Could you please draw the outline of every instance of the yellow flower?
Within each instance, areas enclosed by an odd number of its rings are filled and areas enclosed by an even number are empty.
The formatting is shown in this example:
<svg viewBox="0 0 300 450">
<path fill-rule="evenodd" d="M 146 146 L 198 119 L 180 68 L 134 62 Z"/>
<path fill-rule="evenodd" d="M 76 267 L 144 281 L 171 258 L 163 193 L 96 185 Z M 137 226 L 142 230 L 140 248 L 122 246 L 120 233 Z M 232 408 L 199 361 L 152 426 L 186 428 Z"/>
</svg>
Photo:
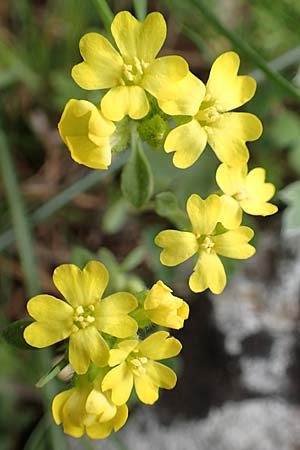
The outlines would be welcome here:
<svg viewBox="0 0 300 450">
<path fill-rule="evenodd" d="M 111 31 L 120 53 L 116 50 L 105 37 L 96 33 L 89 33 L 83 36 L 80 42 L 80 51 L 84 61 L 74 66 L 71 75 L 79 86 L 87 90 L 102 89 L 110 89 L 101 100 L 101 109 L 105 117 L 111 120 L 118 121 L 128 114 L 132 119 L 142 119 L 149 111 L 149 104 L 146 93 L 147 92 L 154 96 L 158 101 L 162 100 L 161 107 L 164 111 L 164 102 L 167 109 L 171 108 L 177 114 L 193 114 L 198 96 L 197 92 L 187 100 L 181 113 L 180 98 L 178 102 L 178 108 L 174 105 L 175 101 L 170 105 L 170 90 L 188 75 L 188 65 L 184 59 L 178 56 L 167 56 L 155 58 L 166 38 L 166 24 L 162 15 L 157 12 L 149 14 L 143 22 L 139 22 L 128 11 L 122 11 L 115 16 L 111 26 Z M 191 106 L 189 113 L 187 105 L 189 102 Z M 191 93 L 189 84 L 186 92 Z M 185 85 L 180 85 L 184 92 Z"/>
<path fill-rule="evenodd" d="M 169 368 L 157 361 L 178 355 L 182 347 L 179 341 L 173 337 L 169 337 L 169 333 L 165 331 L 159 331 L 151 335 L 141 342 L 137 340 L 126 340 L 119 343 L 116 349 L 110 350 L 109 366 L 113 367 L 105 376 L 102 383 L 102 387 L 103 391 L 111 390 L 112 400 L 116 405 L 121 405 L 127 402 L 134 384 L 138 398 L 145 404 L 152 404 L 158 399 L 159 393 L 159 388 L 170 389 L 174 388 L 177 380 L 176 374 Z"/>
<path fill-rule="evenodd" d="M 137 322 L 127 315 L 137 307 L 137 301 L 132 294 L 125 292 L 115 293 L 101 300 L 104 291 L 108 283 L 109 275 L 104 265 L 96 261 L 90 261 L 82 271 L 76 266 L 71 264 L 61 265 L 54 270 L 53 280 L 56 287 L 63 295 L 67 302 L 50 295 L 43 294 L 31 298 L 27 305 L 28 312 L 36 321 L 25 328 L 24 335 L 26 342 L 35 347 L 42 348 L 63 340 L 69 337 L 69 361 L 77 373 L 82 374 L 86 372 L 91 361 L 101 367 L 107 364 L 109 356 L 109 347 L 100 332 L 106 333 L 115 337 L 124 338 L 131 336 L 137 331 Z"/>
<path fill-rule="evenodd" d="M 194 194 L 189 197 L 187 204 L 187 212 L 192 225 L 192 232 L 188 232 L 173 230 L 166 230 L 159 233 L 155 239 L 155 243 L 159 246 L 163 248 L 160 258 L 161 263 L 168 266 L 175 266 L 185 261 L 194 255 L 198 253 L 198 259 L 194 271 L 189 280 L 189 285 L 192 291 L 197 292 L 201 292 L 208 288 L 214 293 L 218 294 L 222 292 L 226 284 L 226 274 L 222 263 L 218 255 L 239 259 L 247 259 L 255 253 L 255 248 L 248 244 L 254 234 L 252 229 L 242 226 L 232 230 L 227 230 L 217 224 L 223 221 L 222 200 L 216 195 L 210 195 L 205 201 L 199 196 Z"/>
<path fill-rule="evenodd" d="M 128 409 L 126 405 L 117 406 L 112 403 L 110 393 L 104 393 L 101 389 L 101 384 L 97 381 L 93 383 L 89 383 L 86 377 L 77 377 L 76 386 L 69 390 L 60 393 L 53 399 L 52 408 L 52 412 L 55 423 L 58 425 L 62 423 L 65 433 L 74 437 L 79 438 L 85 433 L 92 439 L 100 439 L 105 438 L 111 434 L 112 430 L 118 431 L 126 422 L 128 415 Z"/>
<path fill-rule="evenodd" d="M 242 210 L 249 214 L 267 216 L 278 212 L 278 207 L 268 202 L 273 196 L 275 192 L 275 186 L 271 183 L 265 183 L 265 169 L 261 168 L 255 168 L 248 173 L 248 167 L 244 166 L 240 168 L 230 167 L 225 164 L 221 164 L 218 168 L 216 174 L 216 180 L 220 188 L 225 194 L 222 198 L 224 207 L 227 211 L 225 223 L 223 219 L 224 226 L 229 227 L 233 226 L 241 220 Z"/>
<path fill-rule="evenodd" d="M 67 146 L 71 153 L 72 158 L 77 162 L 86 166 L 97 169 L 107 169 L 111 162 L 111 155 L 110 136 L 115 132 L 115 125 L 110 121 L 104 118 L 102 114 L 98 108 L 88 101 L 71 99 L 66 105 L 58 126 L 59 132 L 64 142 Z"/>
<path fill-rule="evenodd" d="M 202 97 L 198 105 L 198 110 L 191 121 L 172 130 L 167 137 L 164 148 L 167 153 L 174 152 L 173 162 L 176 167 L 183 168 L 190 167 L 200 156 L 208 143 L 221 161 L 231 166 L 241 166 L 246 164 L 250 156 L 245 141 L 253 141 L 259 138 L 262 132 L 262 125 L 260 121 L 255 115 L 242 112 L 229 112 L 241 106 L 252 98 L 256 89 L 256 83 L 254 79 L 248 76 L 237 76 L 240 62 L 239 57 L 235 52 L 226 52 L 218 57 L 212 66 L 206 89 L 201 88 Z"/>
<path fill-rule="evenodd" d="M 144 309 L 149 319 L 155 324 L 174 329 L 179 329 L 183 327 L 184 321 L 188 318 L 189 312 L 189 307 L 187 303 L 180 298 L 172 295 L 172 290 L 161 281 L 154 284 L 148 293 L 144 303 Z"/>
</svg>

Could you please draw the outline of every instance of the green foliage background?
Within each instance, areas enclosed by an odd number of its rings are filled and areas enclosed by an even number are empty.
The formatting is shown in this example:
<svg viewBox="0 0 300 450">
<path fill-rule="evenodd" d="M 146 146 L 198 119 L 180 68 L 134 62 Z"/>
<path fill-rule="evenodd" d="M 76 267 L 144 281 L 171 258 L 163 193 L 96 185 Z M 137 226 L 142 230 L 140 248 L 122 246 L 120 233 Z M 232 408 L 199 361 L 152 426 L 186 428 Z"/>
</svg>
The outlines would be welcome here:
<svg viewBox="0 0 300 450">
<path fill-rule="evenodd" d="M 258 81 L 257 94 L 247 108 L 260 117 L 264 124 L 264 136 L 251 146 L 251 167 L 259 165 L 266 167 L 269 181 L 274 182 L 279 191 L 285 188 L 276 200 L 283 211 L 283 232 L 299 235 L 299 216 L 300 132 L 299 110 L 300 92 L 300 3 L 296 0 L 188 0 L 152 1 L 112 1 L 107 4 L 100 0 L 17 0 L 9 0 L 0 4 L 0 159 L 2 174 L 0 185 L 1 314 L 0 323 L 2 328 L 12 321 L 24 317 L 26 299 L 41 290 L 51 293 L 50 271 L 60 263 L 70 260 L 82 265 L 89 257 L 101 257 L 111 269 L 115 286 L 141 287 L 141 277 L 147 282 L 153 277 L 172 282 L 179 274 L 161 266 L 158 261 L 158 250 L 153 247 L 153 236 L 167 222 L 185 221 L 180 211 L 190 193 L 200 193 L 203 197 L 217 189 L 213 177 L 217 162 L 212 152 L 206 152 L 192 168 L 182 171 L 172 166 L 171 157 L 160 150 L 145 150 L 154 174 L 154 190 L 159 195 L 147 210 L 139 212 L 121 197 L 118 176 L 125 157 L 121 156 L 107 174 L 85 169 L 72 162 L 56 131 L 56 125 L 66 102 L 70 97 L 98 102 L 100 93 L 81 90 L 70 77 L 71 67 L 80 60 L 78 41 L 83 34 L 93 30 L 107 34 L 110 18 L 109 6 L 113 12 L 128 8 L 142 18 L 146 9 L 162 11 L 168 21 L 169 35 L 163 52 L 181 54 L 187 59 L 193 72 L 205 81 L 211 64 L 217 55 L 229 49 L 239 51 L 242 62 L 241 73 L 251 73 Z M 65 439 L 51 421 L 49 405 L 58 386 L 44 388 L 41 396 L 33 386 L 48 367 L 52 357 L 48 352 L 20 351 L 0 341 L 0 393 L 2 413 L 0 419 L 0 450 L 66 448 Z M 159 194 L 165 190 L 175 194 L 178 204 L 171 194 Z M 164 201 L 171 205 L 170 211 L 165 212 Z M 82 445 L 90 449 L 91 442 L 83 440 Z M 129 279 L 126 273 L 136 269 Z M 158 219 L 154 211 L 163 217 Z M 182 287 L 179 276 L 178 286 Z"/>
</svg>

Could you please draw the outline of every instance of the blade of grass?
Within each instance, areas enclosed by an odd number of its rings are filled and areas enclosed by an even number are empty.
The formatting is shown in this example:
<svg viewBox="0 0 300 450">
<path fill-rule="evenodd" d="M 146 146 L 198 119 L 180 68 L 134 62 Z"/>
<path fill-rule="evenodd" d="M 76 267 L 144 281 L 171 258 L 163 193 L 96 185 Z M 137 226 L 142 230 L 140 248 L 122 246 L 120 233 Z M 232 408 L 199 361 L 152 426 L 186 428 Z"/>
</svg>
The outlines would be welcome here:
<svg viewBox="0 0 300 450">
<path fill-rule="evenodd" d="M 123 166 L 125 159 L 125 155 L 118 158 L 107 172 L 102 172 L 98 170 L 89 171 L 87 175 L 81 177 L 75 182 L 37 209 L 32 213 L 28 215 L 29 226 L 33 227 L 35 225 L 41 223 L 70 202 L 80 194 L 91 188 L 107 176 L 110 176 Z M 1 234 L 0 239 L 0 251 L 6 248 L 15 241 L 16 237 L 13 230 L 9 229 Z"/>
<path fill-rule="evenodd" d="M 93 2 L 99 14 L 105 28 L 108 33 L 110 33 L 110 29 L 112 21 L 114 17 L 114 15 L 108 4 L 106 0 L 93 0 Z"/>
<path fill-rule="evenodd" d="M 3 183 L 5 188 L 10 209 L 22 268 L 24 275 L 24 280 L 28 296 L 32 296 L 38 293 L 39 289 L 38 274 L 34 252 L 34 248 L 29 226 L 26 217 L 25 209 L 19 188 L 13 161 L 8 145 L 5 134 L 0 129 L 0 169 L 2 173 Z M 67 448 L 65 440 L 60 429 L 57 428 L 51 419 L 48 437 L 49 437 L 51 448 L 55 449 L 64 450 Z M 50 350 L 46 349 L 34 354 L 34 358 L 32 364 L 36 365 L 37 370 L 46 371 L 51 361 L 51 355 Z M 54 385 L 47 385 L 43 391 L 44 399 L 45 413 L 50 419 L 51 413 L 51 402 L 56 389 Z"/>
<path fill-rule="evenodd" d="M 250 60 L 271 80 L 275 83 L 295 100 L 299 101 L 300 97 L 300 90 L 298 89 L 278 72 L 272 69 L 256 51 L 245 42 L 240 39 L 237 35 L 224 26 L 218 18 L 205 4 L 202 0 L 190 0 L 190 4 L 194 5 L 194 6 L 218 33 L 226 37 L 238 51 Z"/>
<path fill-rule="evenodd" d="M 6 139 L 0 129 L 0 163 L 3 181 L 6 191 L 8 201 L 10 208 L 13 226 L 17 242 L 25 280 L 26 290 L 29 296 L 32 296 L 37 294 L 39 288 L 37 275 L 35 272 L 36 263 L 33 251 L 33 243 L 31 237 L 24 207 L 18 187 L 18 183 L 16 175 Z"/>
<path fill-rule="evenodd" d="M 136 16 L 138 20 L 143 21 L 145 18 L 147 14 L 147 0 L 133 0 L 134 11 Z"/>
</svg>

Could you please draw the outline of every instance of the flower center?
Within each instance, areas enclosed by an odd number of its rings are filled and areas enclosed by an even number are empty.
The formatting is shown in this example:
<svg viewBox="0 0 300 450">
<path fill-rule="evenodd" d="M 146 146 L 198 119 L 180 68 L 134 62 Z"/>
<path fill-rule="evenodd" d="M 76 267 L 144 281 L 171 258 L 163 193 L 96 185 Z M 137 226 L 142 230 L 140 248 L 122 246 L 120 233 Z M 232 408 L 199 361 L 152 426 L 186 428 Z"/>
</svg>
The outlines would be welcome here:
<svg viewBox="0 0 300 450">
<path fill-rule="evenodd" d="M 217 121 L 221 119 L 224 108 L 220 104 L 213 100 L 210 94 L 206 94 L 199 110 L 195 117 L 195 119 L 199 121 L 201 125 L 209 135 L 213 133 L 212 127 Z"/>
<path fill-rule="evenodd" d="M 95 320 L 93 313 L 95 309 L 95 306 L 91 304 L 92 305 L 84 306 L 79 306 L 74 309 L 73 322 L 72 332 L 76 332 L 80 329 L 86 328 L 88 326 L 92 324 Z"/>
<path fill-rule="evenodd" d="M 246 192 L 245 189 L 242 188 L 238 193 L 234 195 L 234 198 L 238 201 L 242 201 L 247 199 L 247 197 L 248 197 Z"/>
<path fill-rule="evenodd" d="M 131 64 L 125 64 L 124 62 L 123 69 L 123 75 L 121 80 L 121 84 L 124 85 L 136 85 L 140 83 L 145 70 L 149 65 L 150 64 L 136 57 L 134 57 Z"/>
<path fill-rule="evenodd" d="M 128 361 L 130 369 L 134 375 L 139 376 L 143 375 L 146 373 L 146 369 L 145 365 L 147 364 L 148 360 L 148 358 L 142 356 L 140 357 L 135 357 Z"/>
<path fill-rule="evenodd" d="M 200 245 L 201 249 L 202 249 L 208 253 L 209 255 L 212 251 L 213 253 L 213 248 L 215 245 L 215 244 L 211 238 L 212 237 L 206 236 L 202 243 Z"/>
</svg>

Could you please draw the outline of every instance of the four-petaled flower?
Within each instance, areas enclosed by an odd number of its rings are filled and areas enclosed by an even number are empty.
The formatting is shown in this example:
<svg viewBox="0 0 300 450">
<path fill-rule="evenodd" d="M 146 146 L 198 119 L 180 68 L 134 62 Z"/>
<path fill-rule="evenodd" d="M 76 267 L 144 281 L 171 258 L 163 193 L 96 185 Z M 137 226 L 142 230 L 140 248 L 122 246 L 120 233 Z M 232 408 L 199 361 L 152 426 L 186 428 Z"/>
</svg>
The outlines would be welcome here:
<svg viewBox="0 0 300 450">
<path fill-rule="evenodd" d="M 155 239 L 155 243 L 159 246 L 163 248 L 160 258 L 162 264 L 169 266 L 175 266 L 185 261 L 194 255 L 198 253 L 198 259 L 194 271 L 189 280 L 189 285 L 192 291 L 197 292 L 201 292 L 208 288 L 214 293 L 218 294 L 222 292 L 226 284 L 226 274 L 222 263 L 218 255 L 238 259 L 247 259 L 255 253 L 255 248 L 247 243 L 252 239 L 254 234 L 252 229 L 248 227 L 242 226 L 232 230 L 225 229 L 222 225 L 222 202 L 221 198 L 213 194 L 204 200 L 199 196 L 194 194 L 189 197 L 187 204 L 187 211 L 192 227 L 192 232 L 172 230 L 165 230 L 159 233 Z"/>
<path fill-rule="evenodd" d="M 115 16 L 111 26 L 111 31 L 120 53 L 116 50 L 105 37 L 96 33 L 89 33 L 83 36 L 80 42 L 80 51 L 84 61 L 74 66 L 72 70 L 72 76 L 79 86 L 87 90 L 102 89 L 110 89 L 101 100 L 101 109 L 105 117 L 114 121 L 119 121 L 127 114 L 133 119 L 142 119 L 149 111 L 149 103 L 146 92 L 154 96 L 158 101 L 162 100 L 161 107 L 164 111 L 164 101 L 169 108 L 170 90 L 189 74 L 188 65 L 184 59 L 178 56 L 166 56 L 155 59 L 157 54 L 161 48 L 166 38 L 166 24 L 162 15 L 157 12 L 149 14 L 143 22 L 139 22 L 127 11 L 122 11 Z M 191 110 L 184 105 L 184 110 L 180 109 L 181 99 L 179 99 L 178 108 L 172 104 L 176 114 L 192 114 L 195 110 L 195 101 L 191 100 Z M 187 93 L 190 93 L 190 86 L 187 82 Z M 197 91 L 193 97 L 198 98 Z"/>
<path fill-rule="evenodd" d="M 262 132 L 262 125 L 259 119 L 253 114 L 242 112 L 229 112 L 239 107 L 251 99 L 255 93 L 256 83 L 254 79 L 248 76 L 237 76 L 240 62 L 239 57 L 235 52 L 226 52 L 218 57 L 212 66 L 209 78 L 205 88 L 201 87 L 201 99 L 199 103 L 198 111 L 189 122 L 179 126 L 172 130 L 167 137 L 164 147 L 167 153 L 175 151 L 173 162 L 176 167 L 183 168 L 189 167 L 198 159 L 208 143 L 214 151 L 219 160 L 231 166 L 243 166 L 248 162 L 249 154 L 245 141 L 253 141 L 259 138 Z"/>
<path fill-rule="evenodd" d="M 75 371 L 79 374 L 84 374 L 88 369 L 91 360 L 100 367 L 107 365 L 109 354 L 108 345 L 102 336 L 101 332 L 120 338 L 125 338 L 134 334 L 138 328 L 136 321 L 127 315 L 137 307 L 137 300 L 132 294 L 125 292 L 115 293 L 101 300 L 101 298 L 108 283 L 109 275 L 107 270 L 102 263 L 95 261 L 90 261 L 82 271 L 76 266 L 71 264 L 61 265 L 54 270 L 53 280 L 56 287 L 63 295 L 67 302 L 46 294 L 36 296 L 30 299 L 27 305 L 28 312 L 36 321 L 25 328 L 24 335 L 26 342 L 35 347 L 43 348 L 63 340 L 69 337 L 69 360 Z"/>
<path fill-rule="evenodd" d="M 159 331 L 152 334 L 143 341 L 135 339 L 121 341 L 115 349 L 110 350 L 109 366 L 113 367 L 105 376 L 102 383 L 102 387 L 103 391 L 111 390 L 111 397 L 113 402 L 117 405 L 121 405 L 127 402 L 134 384 L 138 398 L 145 404 L 153 404 L 159 397 L 159 388 L 170 389 L 174 388 L 177 380 L 176 375 L 171 369 L 162 364 L 157 361 L 178 355 L 182 347 L 180 342 L 173 337 L 169 337 L 169 333 L 165 331 Z"/>
<path fill-rule="evenodd" d="M 157 281 L 150 289 L 144 302 L 144 309 L 148 318 L 155 324 L 166 327 L 176 329 L 183 328 L 184 322 L 188 317 L 189 313 L 189 306 L 185 301 L 178 297 L 172 295 L 172 290 L 161 281 Z"/>
<path fill-rule="evenodd" d="M 242 217 L 242 210 L 248 214 L 253 215 L 258 215 L 267 216 L 276 213 L 278 210 L 277 206 L 267 202 L 273 197 L 275 190 L 275 186 L 271 183 L 266 183 L 265 180 L 266 173 L 265 169 L 259 167 L 252 169 L 248 174 L 248 167 L 244 166 L 240 168 L 230 167 L 225 164 L 221 164 L 218 168 L 216 174 L 216 180 L 218 185 L 225 195 L 222 196 L 224 216 L 223 223 L 225 227 L 234 227 L 240 224 Z"/>
<path fill-rule="evenodd" d="M 58 126 L 59 133 L 62 139 L 70 151 L 72 158 L 77 162 L 86 166 L 97 169 L 107 169 L 111 162 L 111 150 L 110 137 L 114 132 L 116 128 L 112 121 L 105 119 L 97 107 L 91 103 L 85 100 L 80 100 L 72 99 L 67 102 Z"/>
<path fill-rule="evenodd" d="M 75 382 L 75 387 L 60 393 L 53 398 L 52 408 L 52 412 L 54 420 L 57 425 L 62 424 L 65 433 L 77 438 L 81 437 L 85 432 L 91 439 L 100 439 L 105 438 L 111 434 L 112 430 L 118 431 L 126 422 L 128 415 L 128 409 L 126 405 L 117 406 L 112 402 L 110 393 L 104 393 L 101 389 L 101 381 L 98 377 L 93 383 L 88 382 L 88 376 L 77 376 Z"/>
</svg>

